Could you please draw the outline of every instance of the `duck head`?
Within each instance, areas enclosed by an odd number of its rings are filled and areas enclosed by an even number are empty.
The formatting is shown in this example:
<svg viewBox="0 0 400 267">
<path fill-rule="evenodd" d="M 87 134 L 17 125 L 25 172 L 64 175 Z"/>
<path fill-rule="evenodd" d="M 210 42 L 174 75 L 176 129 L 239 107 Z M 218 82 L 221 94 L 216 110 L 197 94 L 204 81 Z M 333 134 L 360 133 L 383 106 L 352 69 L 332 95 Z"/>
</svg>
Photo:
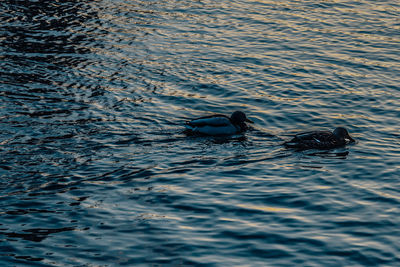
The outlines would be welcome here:
<svg viewBox="0 0 400 267">
<path fill-rule="evenodd" d="M 239 111 L 234 111 L 236 112 L 233 112 L 230 118 L 232 122 L 232 123 L 240 125 L 241 124 L 245 122 L 253 123 L 253 121 L 249 120 L 243 112 Z"/>
<path fill-rule="evenodd" d="M 343 140 L 347 139 L 351 142 L 355 142 L 355 141 L 349 134 L 347 130 L 343 127 L 338 127 L 333 131 L 333 135 L 339 140 Z"/>
</svg>

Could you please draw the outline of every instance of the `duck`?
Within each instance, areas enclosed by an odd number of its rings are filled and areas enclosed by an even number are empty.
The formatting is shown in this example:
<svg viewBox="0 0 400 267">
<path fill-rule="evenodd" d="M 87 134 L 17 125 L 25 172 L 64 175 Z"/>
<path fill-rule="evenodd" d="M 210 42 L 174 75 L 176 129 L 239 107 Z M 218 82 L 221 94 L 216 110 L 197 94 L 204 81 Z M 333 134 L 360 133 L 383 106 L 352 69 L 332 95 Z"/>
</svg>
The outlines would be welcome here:
<svg viewBox="0 0 400 267">
<path fill-rule="evenodd" d="M 293 139 L 284 143 L 284 146 L 288 148 L 295 148 L 303 150 L 308 149 L 330 149 L 344 146 L 350 143 L 355 141 L 349 134 L 346 128 L 342 127 L 337 127 L 333 132 L 327 131 L 317 131 L 307 132 L 295 135 Z"/>
<path fill-rule="evenodd" d="M 220 114 L 216 114 L 202 117 L 186 121 L 185 125 L 186 129 L 184 132 L 188 135 L 208 135 L 212 136 L 231 135 L 242 133 L 248 129 L 248 127 L 245 122 L 252 123 L 254 122 L 247 118 L 244 112 L 240 111 L 234 111 L 230 117 Z"/>
</svg>

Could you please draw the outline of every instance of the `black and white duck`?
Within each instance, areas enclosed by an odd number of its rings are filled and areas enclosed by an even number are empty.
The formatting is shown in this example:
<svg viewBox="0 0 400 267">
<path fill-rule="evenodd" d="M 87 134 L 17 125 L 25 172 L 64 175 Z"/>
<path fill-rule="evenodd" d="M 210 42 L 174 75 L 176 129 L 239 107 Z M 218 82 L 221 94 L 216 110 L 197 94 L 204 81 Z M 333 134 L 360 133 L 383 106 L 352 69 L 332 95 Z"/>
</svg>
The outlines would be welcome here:
<svg viewBox="0 0 400 267">
<path fill-rule="evenodd" d="M 245 114 L 241 111 L 234 111 L 230 117 L 220 114 L 216 114 L 208 116 L 197 118 L 186 122 L 185 125 L 186 128 L 185 133 L 191 135 L 197 134 L 202 135 L 218 136 L 223 135 L 231 135 L 241 133 L 249 129 L 245 122 L 254 123 L 247 118 Z"/>
</svg>

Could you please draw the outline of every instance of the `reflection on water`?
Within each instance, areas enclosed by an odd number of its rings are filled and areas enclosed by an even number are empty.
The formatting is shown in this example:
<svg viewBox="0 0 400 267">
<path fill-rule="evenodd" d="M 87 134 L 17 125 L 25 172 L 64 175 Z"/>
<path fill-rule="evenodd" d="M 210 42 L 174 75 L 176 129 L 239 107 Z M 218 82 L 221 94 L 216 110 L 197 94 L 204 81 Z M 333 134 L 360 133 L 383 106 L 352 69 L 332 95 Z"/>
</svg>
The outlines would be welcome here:
<svg viewBox="0 0 400 267">
<path fill-rule="evenodd" d="M 398 4 L 368 1 L 358 3 L 331 1 L 135 1 L 5 1 L 0 3 L 0 256 L 0 265 L 9 266 L 169 265 L 176 266 L 206 265 L 210 266 L 245 265 L 264 266 L 266 261 L 271 265 L 395 265 L 399 260 L 398 234 L 399 216 L 398 168 L 400 109 L 397 99 L 399 65 Z M 188 118 L 216 113 L 228 114 L 237 109 L 244 110 L 255 123 L 245 135 L 222 138 L 184 136 L 182 124 Z M 294 151 L 281 146 L 291 133 L 313 130 L 329 130 L 339 126 L 347 127 L 358 143 L 333 150 Z"/>
<path fill-rule="evenodd" d="M 90 19 L 96 18 L 96 13 L 92 12 L 82 13 L 81 10 L 85 4 L 81 1 L 64 1 L 61 3 L 57 1 L 11 1 L 5 0 L 2 5 L 5 9 L 2 18 L 2 28 L 4 35 L 1 39 L 2 58 L 10 69 L 2 79 L 10 78 L 2 81 L 12 83 L 22 84 L 31 82 L 42 83 L 46 85 L 53 85 L 49 76 L 63 70 L 62 66 L 66 66 L 77 65 L 85 59 L 80 54 L 86 54 L 90 51 L 89 47 L 85 47 L 85 44 L 95 41 L 86 34 L 83 27 Z M 79 26 L 80 31 L 76 31 Z"/>
<path fill-rule="evenodd" d="M 68 227 L 60 229 L 29 229 L 23 230 L 21 231 L 25 233 L 15 233 L 9 232 L 11 233 L 0 232 L 0 234 L 7 236 L 10 241 L 14 238 L 20 238 L 29 241 L 37 242 L 41 242 L 43 239 L 47 238 L 48 235 L 66 231 L 70 231 L 74 230 L 74 228 Z"/>
</svg>

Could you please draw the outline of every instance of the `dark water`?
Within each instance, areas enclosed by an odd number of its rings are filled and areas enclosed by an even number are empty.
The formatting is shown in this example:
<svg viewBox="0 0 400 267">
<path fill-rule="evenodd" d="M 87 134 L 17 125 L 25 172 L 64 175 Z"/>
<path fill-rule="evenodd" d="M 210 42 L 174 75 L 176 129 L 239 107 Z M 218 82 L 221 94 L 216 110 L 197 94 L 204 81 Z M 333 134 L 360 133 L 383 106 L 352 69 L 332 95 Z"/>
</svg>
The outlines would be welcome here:
<svg viewBox="0 0 400 267">
<path fill-rule="evenodd" d="M 400 259 L 400 95 L 399 91 L 400 73 L 400 5 L 398 1 L 283 1 L 253 0 L 222 1 L 54 0 L 1 0 L 0 9 L 0 266 L 192 266 L 398 266 Z M 181 133 L 185 119 L 215 112 L 228 114 L 237 109 L 244 110 L 255 123 L 254 128 L 244 135 L 230 138 L 202 138 L 186 137 Z M 297 152 L 283 148 L 280 144 L 292 133 L 313 129 L 332 129 L 338 125 L 347 127 L 358 143 L 341 149 Z"/>
</svg>

